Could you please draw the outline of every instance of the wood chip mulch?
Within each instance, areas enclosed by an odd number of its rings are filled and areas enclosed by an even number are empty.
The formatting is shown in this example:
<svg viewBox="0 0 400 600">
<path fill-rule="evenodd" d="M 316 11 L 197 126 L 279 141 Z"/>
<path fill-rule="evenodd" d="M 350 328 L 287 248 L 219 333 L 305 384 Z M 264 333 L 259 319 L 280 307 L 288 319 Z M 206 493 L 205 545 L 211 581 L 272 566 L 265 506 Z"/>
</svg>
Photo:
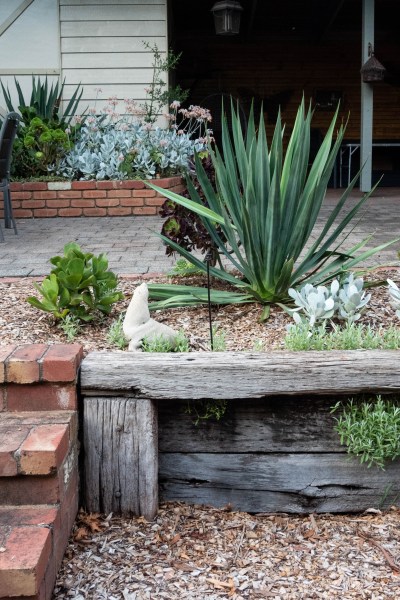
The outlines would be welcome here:
<svg viewBox="0 0 400 600">
<path fill-rule="evenodd" d="M 34 278 L 24 278 L 0 282 L 0 344 L 57 343 L 64 343 L 68 341 L 64 333 L 49 314 L 40 312 L 25 301 L 30 294 L 40 297 L 34 286 Z M 264 323 L 258 322 L 262 310 L 259 304 L 236 305 L 213 307 L 212 314 L 213 325 L 218 331 L 223 333 L 227 351 L 278 350 L 284 348 L 283 339 L 286 332 L 286 325 L 294 322 L 281 308 L 272 305 L 270 318 Z M 209 331 L 208 310 L 205 306 L 190 308 L 158 311 L 152 315 L 156 320 L 166 323 L 177 330 L 183 329 L 193 351 L 205 351 L 209 349 Z M 124 293 L 125 299 L 117 304 L 112 314 L 101 321 L 83 326 L 73 341 L 83 345 L 85 354 L 93 350 L 115 350 L 116 348 L 106 337 L 111 324 L 120 314 L 125 312 L 133 292 L 143 279 L 139 278 L 120 278 L 119 287 Z M 399 321 L 389 303 L 389 295 L 386 287 L 376 287 L 371 290 L 372 298 L 360 322 L 370 325 L 376 329 L 380 326 L 399 325 Z M 379 269 L 369 274 L 364 279 L 385 281 L 388 276 L 400 286 L 400 268 L 384 269 Z M 205 286 L 205 278 L 195 278 L 179 280 L 164 277 L 157 279 L 147 279 L 147 283 L 166 281 L 174 283 Z M 215 281 L 212 286 L 219 284 Z"/>
<path fill-rule="evenodd" d="M 374 508 L 361 515 L 311 515 L 304 517 L 282 514 L 250 514 L 232 511 L 229 506 L 223 509 L 176 503 L 162 505 L 154 522 L 147 522 L 142 518 L 124 519 L 112 516 L 80 513 L 55 587 L 54 600 L 68 599 L 83 600 L 212 599 L 270 598 L 275 600 L 340 599 L 386 599 L 400 597 L 400 510 L 394 507 L 384 514 Z"/>
</svg>

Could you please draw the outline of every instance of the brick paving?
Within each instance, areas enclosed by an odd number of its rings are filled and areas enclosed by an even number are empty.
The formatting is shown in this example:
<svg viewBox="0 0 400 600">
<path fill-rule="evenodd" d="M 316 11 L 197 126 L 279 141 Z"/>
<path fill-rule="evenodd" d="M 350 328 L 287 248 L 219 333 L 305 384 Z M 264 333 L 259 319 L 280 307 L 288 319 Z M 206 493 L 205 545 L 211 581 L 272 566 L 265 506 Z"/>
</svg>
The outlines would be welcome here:
<svg viewBox="0 0 400 600">
<path fill-rule="evenodd" d="M 160 230 L 162 222 L 158 216 L 130 216 L 124 217 L 36 218 L 16 220 L 19 233 L 16 237 L 13 231 L 4 229 L 5 243 L 0 244 L 0 277 L 27 276 L 39 276 L 48 274 L 51 269 L 49 258 L 62 252 L 63 246 L 70 241 L 75 241 L 85 250 L 97 254 L 104 252 L 108 255 L 110 269 L 121 275 L 169 272 L 176 259 L 166 257 L 162 241 L 156 235 Z M 367 247 L 380 244 L 400 236 L 400 188 L 382 188 L 370 201 L 361 221 L 351 233 L 344 247 L 348 248 L 369 234 L 374 232 L 374 238 Z M 368 265 L 398 261 L 397 252 L 400 248 L 400 242 L 381 252 L 368 261 Z M 328 212 L 337 201 L 342 190 L 329 190 L 315 232 L 320 231 Z M 350 203 L 351 206 L 360 196 L 360 192 L 355 192 Z"/>
</svg>

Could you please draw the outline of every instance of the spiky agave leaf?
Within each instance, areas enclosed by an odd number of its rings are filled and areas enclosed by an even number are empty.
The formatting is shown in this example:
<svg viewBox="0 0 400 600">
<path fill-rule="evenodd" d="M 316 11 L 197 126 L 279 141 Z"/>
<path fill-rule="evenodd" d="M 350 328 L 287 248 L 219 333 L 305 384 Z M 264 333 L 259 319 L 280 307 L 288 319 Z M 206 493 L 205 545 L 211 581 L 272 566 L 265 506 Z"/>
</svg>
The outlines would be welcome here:
<svg viewBox="0 0 400 600">
<path fill-rule="evenodd" d="M 307 110 L 303 99 L 298 110 L 292 133 L 285 154 L 283 148 L 281 118 L 279 114 L 270 149 L 268 145 L 262 110 L 257 125 L 252 110 L 246 135 L 244 135 L 238 112 L 231 106 L 231 133 L 225 119 L 222 128 L 222 152 L 210 150 L 215 171 L 215 189 L 211 184 L 200 160 L 196 156 L 196 173 L 209 207 L 205 207 L 193 185 L 188 181 L 188 189 L 192 200 L 145 182 L 151 187 L 169 199 L 178 203 L 199 215 L 219 252 L 240 272 L 237 278 L 225 270 L 214 268 L 213 275 L 240 287 L 264 304 L 288 301 L 288 289 L 308 282 L 321 283 L 341 274 L 397 240 L 357 254 L 363 244 L 341 251 L 340 236 L 358 214 L 371 193 L 364 195 L 348 213 L 340 217 L 341 211 L 345 205 L 356 182 L 355 178 L 334 207 L 317 239 L 304 251 L 313 230 L 325 196 L 327 187 L 344 134 L 344 127 L 340 125 L 335 141 L 334 134 L 338 112 L 338 108 L 311 167 L 309 163 L 311 118 L 311 106 Z M 186 251 L 164 238 L 165 242 L 194 265 L 205 270 L 205 265 Z M 216 223 L 224 234 L 225 240 L 216 232 Z"/>
</svg>

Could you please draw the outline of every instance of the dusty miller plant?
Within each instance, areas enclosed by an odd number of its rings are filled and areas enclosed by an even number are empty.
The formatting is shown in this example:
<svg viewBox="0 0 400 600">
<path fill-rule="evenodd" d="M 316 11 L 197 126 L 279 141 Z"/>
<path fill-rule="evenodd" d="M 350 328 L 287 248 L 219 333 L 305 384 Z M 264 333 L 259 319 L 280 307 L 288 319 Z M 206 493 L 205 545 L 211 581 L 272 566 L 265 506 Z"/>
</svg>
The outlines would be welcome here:
<svg viewBox="0 0 400 600">
<path fill-rule="evenodd" d="M 338 313 L 338 318 L 346 321 L 349 323 L 359 320 L 363 311 L 365 310 L 371 298 L 371 294 L 367 294 L 363 290 L 364 282 L 362 277 L 354 278 L 353 272 L 344 280 L 342 287 L 339 290 Z"/>
<path fill-rule="evenodd" d="M 100 114 L 95 114 L 95 109 L 90 109 L 90 114 L 76 134 L 74 145 L 59 164 L 52 167 L 57 174 L 70 179 L 103 179 L 152 178 L 187 172 L 195 153 L 206 152 L 206 142 L 208 119 L 211 118 L 208 111 L 203 113 L 203 118 L 189 118 L 184 129 L 179 127 L 174 119 L 170 119 L 168 128 L 156 127 L 143 121 L 143 110 L 130 100 L 125 100 L 125 114 L 116 112 L 119 101 L 115 98 L 110 98 L 109 103 Z M 177 110 L 176 102 L 170 114 L 174 116 Z"/>
</svg>

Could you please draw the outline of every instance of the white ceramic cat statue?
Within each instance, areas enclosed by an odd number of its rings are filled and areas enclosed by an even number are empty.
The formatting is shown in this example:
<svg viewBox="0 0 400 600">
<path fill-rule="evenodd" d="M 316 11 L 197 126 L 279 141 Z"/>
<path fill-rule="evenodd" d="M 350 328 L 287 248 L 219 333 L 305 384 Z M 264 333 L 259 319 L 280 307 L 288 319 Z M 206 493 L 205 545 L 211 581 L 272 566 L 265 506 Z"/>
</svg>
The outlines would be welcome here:
<svg viewBox="0 0 400 600">
<path fill-rule="evenodd" d="M 140 351 L 141 342 L 145 338 L 150 341 L 160 337 L 169 341 L 173 347 L 176 342 L 177 332 L 167 325 L 158 322 L 151 318 L 148 306 L 148 288 L 146 283 L 142 283 L 135 290 L 125 316 L 123 324 L 123 330 L 125 337 L 129 342 L 129 351 Z"/>
</svg>

